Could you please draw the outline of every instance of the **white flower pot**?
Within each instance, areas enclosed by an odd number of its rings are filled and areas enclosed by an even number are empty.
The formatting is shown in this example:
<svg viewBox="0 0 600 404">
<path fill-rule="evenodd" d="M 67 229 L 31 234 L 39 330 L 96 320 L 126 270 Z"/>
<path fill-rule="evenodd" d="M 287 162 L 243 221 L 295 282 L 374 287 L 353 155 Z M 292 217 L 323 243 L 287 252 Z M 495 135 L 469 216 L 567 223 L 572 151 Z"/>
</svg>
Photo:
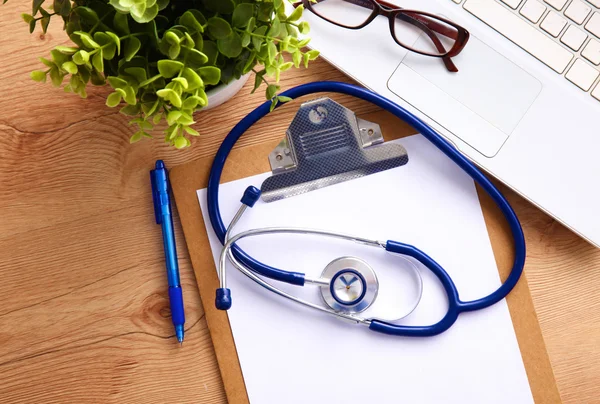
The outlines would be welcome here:
<svg viewBox="0 0 600 404">
<path fill-rule="evenodd" d="M 206 92 L 208 99 L 208 105 L 199 111 L 206 111 L 214 108 L 224 103 L 230 99 L 240 91 L 252 73 L 249 73 L 236 80 L 233 81 L 228 84 L 222 84 Z"/>
</svg>

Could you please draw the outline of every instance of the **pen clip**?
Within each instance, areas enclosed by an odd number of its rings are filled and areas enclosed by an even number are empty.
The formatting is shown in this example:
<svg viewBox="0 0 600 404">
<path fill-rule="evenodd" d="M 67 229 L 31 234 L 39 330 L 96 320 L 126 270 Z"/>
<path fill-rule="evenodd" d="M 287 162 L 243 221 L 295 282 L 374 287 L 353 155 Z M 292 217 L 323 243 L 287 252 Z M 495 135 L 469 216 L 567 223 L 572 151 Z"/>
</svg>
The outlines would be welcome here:
<svg viewBox="0 0 600 404">
<path fill-rule="evenodd" d="M 153 202 L 155 218 L 157 224 L 162 224 L 162 218 L 160 202 L 160 197 L 156 181 L 156 174 L 157 170 L 151 170 L 150 172 Z"/>
</svg>

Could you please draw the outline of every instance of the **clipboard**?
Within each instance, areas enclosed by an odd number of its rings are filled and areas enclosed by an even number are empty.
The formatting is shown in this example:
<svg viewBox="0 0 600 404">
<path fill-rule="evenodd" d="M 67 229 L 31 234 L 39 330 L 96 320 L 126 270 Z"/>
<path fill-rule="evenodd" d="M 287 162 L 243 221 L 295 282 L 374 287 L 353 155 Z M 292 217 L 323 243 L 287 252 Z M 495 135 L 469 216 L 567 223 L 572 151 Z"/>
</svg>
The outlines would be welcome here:
<svg viewBox="0 0 600 404">
<path fill-rule="evenodd" d="M 207 187 L 209 173 L 213 158 L 201 159 L 173 168 L 170 173 L 170 180 L 205 313 L 227 398 L 230 403 L 248 403 L 249 401 L 227 313 L 216 309 L 214 303 L 214 292 L 220 286 L 203 218 L 195 191 Z M 506 299 L 532 393 L 536 403 L 560 403 L 561 401 L 525 275 L 524 273 L 518 284 Z M 508 225 L 490 197 L 478 188 L 478 193 L 501 279 L 505 279 L 510 271 L 513 257 L 512 239 Z M 228 158 L 222 178 L 223 183 L 270 171 L 267 157 L 280 140 L 276 139 L 233 150 Z M 360 117 L 379 124 L 387 141 L 414 134 L 414 130 L 386 111 L 378 111 Z"/>
</svg>

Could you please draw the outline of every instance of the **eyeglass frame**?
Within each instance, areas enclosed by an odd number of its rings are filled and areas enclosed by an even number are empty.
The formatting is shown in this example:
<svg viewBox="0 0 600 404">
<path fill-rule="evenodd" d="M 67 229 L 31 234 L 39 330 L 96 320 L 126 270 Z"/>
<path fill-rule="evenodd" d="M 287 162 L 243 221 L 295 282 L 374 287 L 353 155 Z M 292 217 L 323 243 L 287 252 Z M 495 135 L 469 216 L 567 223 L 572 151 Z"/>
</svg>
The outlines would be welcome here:
<svg viewBox="0 0 600 404">
<path fill-rule="evenodd" d="M 391 36 L 398 45 L 408 50 L 422 55 L 441 58 L 448 71 L 453 72 L 458 72 L 458 69 L 451 59 L 459 54 L 465 47 L 470 37 L 470 33 L 463 27 L 445 18 L 431 13 L 415 10 L 403 9 L 381 0 L 342 0 L 366 8 L 371 8 L 363 3 L 368 2 L 374 7 L 371 15 L 361 24 L 357 26 L 348 26 L 329 19 L 323 16 L 317 11 L 312 8 L 312 2 L 318 3 L 325 0 L 302 0 L 292 4 L 295 8 L 301 4 L 318 17 L 323 19 L 328 22 L 344 28 L 357 30 L 363 28 L 369 24 L 379 15 L 388 17 Z M 445 50 L 435 31 L 429 27 L 435 24 L 436 20 L 440 21 L 452 27 L 457 31 L 456 38 L 446 35 L 439 31 L 437 33 L 456 40 L 454 44 L 447 52 L 436 54 L 429 53 L 412 48 L 398 40 L 395 33 L 395 20 L 398 15 L 403 15 L 407 18 L 401 20 L 415 26 L 425 32 L 439 51 L 440 47 Z M 425 17 L 425 21 L 419 21 L 414 18 L 414 14 Z M 445 26 L 439 26 L 439 30 L 446 30 Z M 428 20 L 427 17 L 434 19 L 434 21 Z M 417 26 L 415 22 L 421 23 Z"/>
</svg>

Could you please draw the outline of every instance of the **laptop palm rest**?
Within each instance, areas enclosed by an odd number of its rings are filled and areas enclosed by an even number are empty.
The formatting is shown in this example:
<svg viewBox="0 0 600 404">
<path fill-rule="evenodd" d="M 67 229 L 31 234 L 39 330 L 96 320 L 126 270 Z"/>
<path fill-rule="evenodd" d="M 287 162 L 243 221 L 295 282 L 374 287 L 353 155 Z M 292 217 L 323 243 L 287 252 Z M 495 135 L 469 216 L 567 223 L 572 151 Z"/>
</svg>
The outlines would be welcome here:
<svg viewBox="0 0 600 404">
<path fill-rule="evenodd" d="M 542 84 L 535 78 L 476 38 L 472 36 L 465 49 L 453 60 L 459 69 L 459 73 L 448 72 L 440 60 L 410 52 L 402 61 L 388 81 L 388 89 L 485 156 L 492 157 L 496 154 L 523 117 L 542 89 Z M 427 41 L 422 37 L 417 41 Z"/>
</svg>

